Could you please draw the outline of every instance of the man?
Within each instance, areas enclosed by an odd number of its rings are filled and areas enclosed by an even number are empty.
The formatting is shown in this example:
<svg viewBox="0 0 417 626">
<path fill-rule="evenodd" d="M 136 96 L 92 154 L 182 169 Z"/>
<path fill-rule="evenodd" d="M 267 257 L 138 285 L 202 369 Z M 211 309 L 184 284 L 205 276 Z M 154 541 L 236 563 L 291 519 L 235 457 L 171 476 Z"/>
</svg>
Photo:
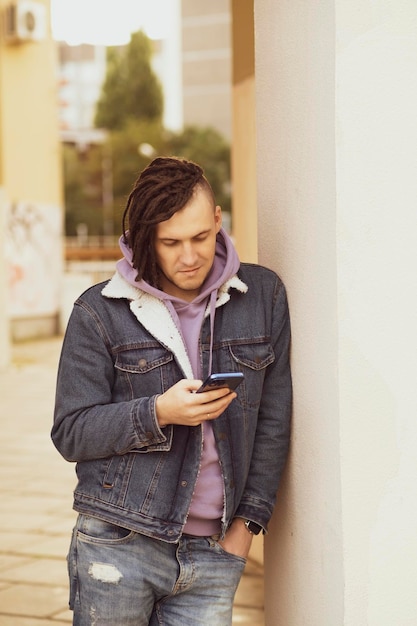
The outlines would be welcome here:
<svg viewBox="0 0 417 626">
<path fill-rule="evenodd" d="M 122 258 L 111 281 L 90 288 L 75 303 L 64 340 L 58 374 L 53 441 L 66 460 L 77 462 L 78 483 L 74 496 L 74 508 L 79 514 L 68 557 L 70 580 L 70 602 L 76 626 L 107 625 L 228 626 L 231 622 L 233 600 L 254 535 L 266 531 L 288 450 L 291 401 L 289 358 L 290 326 L 284 285 L 273 272 L 260 266 L 240 263 L 231 240 L 222 228 L 221 207 L 216 206 L 210 185 L 197 164 L 178 158 L 157 158 L 139 175 L 123 215 Z M 236 391 L 221 389 L 195 393 L 210 372 L 242 372 L 245 378 Z"/>
</svg>

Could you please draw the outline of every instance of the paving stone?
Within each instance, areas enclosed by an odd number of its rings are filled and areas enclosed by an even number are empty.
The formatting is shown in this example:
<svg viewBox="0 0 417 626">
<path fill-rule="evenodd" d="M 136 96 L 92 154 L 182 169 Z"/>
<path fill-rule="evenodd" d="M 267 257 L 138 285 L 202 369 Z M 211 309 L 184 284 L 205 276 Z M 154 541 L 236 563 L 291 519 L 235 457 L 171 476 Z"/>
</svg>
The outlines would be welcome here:
<svg viewBox="0 0 417 626">
<path fill-rule="evenodd" d="M 6 576 L 4 573 L 2 576 L 2 573 L 10 569 L 28 564 L 31 560 L 26 557 L 6 554 L 0 554 L 0 578 L 5 578 Z"/>
<path fill-rule="evenodd" d="M 233 612 L 233 618 L 232 622 L 233 626 L 237 625 L 258 626 L 264 626 L 264 614 L 263 610 L 251 608 L 244 608 L 235 606 Z"/>
<path fill-rule="evenodd" d="M 73 618 L 73 612 L 68 609 L 66 610 L 53 615 L 53 619 L 60 622 L 66 622 L 72 624 Z"/>
<path fill-rule="evenodd" d="M 42 532 L 45 527 L 52 522 L 51 517 L 47 514 L 36 514 L 29 512 L 26 514 L 17 511 L 7 510 L 2 516 L 2 528 L 5 530 L 11 530 L 26 531 L 29 533 Z"/>
<path fill-rule="evenodd" d="M 47 618 L 60 612 L 65 610 L 68 605 L 68 594 L 67 589 L 60 587 L 53 588 L 45 586 L 30 584 L 16 584 L 0 591 L 0 598 L 1 616 L 5 619 L 12 619 L 4 616 L 19 616 L 19 619 L 26 617 Z M 5 621 L 4 624 L 11 625 L 11 621 Z M 21 622 L 17 622 L 20 626 Z"/>
<path fill-rule="evenodd" d="M 5 569 L 0 572 L 0 579 L 4 581 L 23 583 L 29 583 L 33 582 L 37 585 L 43 584 L 52 586 L 57 585 L 61 585 L 65 587 L 67 584 L 67 566 L 65 560 L 51 559 L 43 559 L 29 559 L 23 564 Z"/>
<path fill-rule="evenodd" d="M 0 626 L 59 626 L 60 623 L 63 626 L 63 622 L 68 621 L 70 624 L 72 620 L 65 620 L 61 619 L 57 621 L 48 619 L 37 619 L 21 617 L 22 616 L 14 617 L 9 615 L 7 616 L 0 616 Z"/>
<path fill-rule="evenodd" d="M 50 537 L 43 535 L 38 535 L 30 544 L 26 543 L 19 547 L 15 548 L 14 552 L 25 556 L 57 558 L 65 558 L 69 548 L 70 536 L 66 534 L 65 535 Z"/>
<path fill-rule="evenodd" d="M 35 534 L 30 534 L 22 532 L 17 532 L 9 531 L 11 532 L 0 531 L 0 553 L 9 552 L 20 552 L 25 546 L 29 546 L 33 543 L 39 541 L 39 535 Z"/>
<path fill-rule="evenodd" d="M 75 524 L 76 518 L 76 513 L 69 507 L 68 513 L 66 517 L 57 517 L 51 518 L 48 524 L 44 530 L 50 534 L 61 535 L 67 536 L 69 541 L 71 536 L 72 530 Z"/>
</svg>

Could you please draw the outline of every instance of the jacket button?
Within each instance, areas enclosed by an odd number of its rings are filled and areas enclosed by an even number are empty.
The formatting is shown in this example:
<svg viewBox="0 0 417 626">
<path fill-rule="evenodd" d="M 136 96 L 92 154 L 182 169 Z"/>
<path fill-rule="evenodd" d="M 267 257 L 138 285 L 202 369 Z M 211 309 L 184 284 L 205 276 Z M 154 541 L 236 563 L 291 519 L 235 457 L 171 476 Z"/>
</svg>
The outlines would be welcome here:
<svg viewBox="0 0 417 626">
<path fill-rule="evenodd" d="M 188 483 L 186 482 L 188 481 L 185 480 L 181 481 L 181 485 L 182 487 L 186 487 Z"/>
<path fill-rule="evenodd" d="M 146 367 L 147 363 L 147 360 L 143 358 L 141 359 L 140 359 L 138 363 L 139 367 L 143 368 Z"/>
</svg>

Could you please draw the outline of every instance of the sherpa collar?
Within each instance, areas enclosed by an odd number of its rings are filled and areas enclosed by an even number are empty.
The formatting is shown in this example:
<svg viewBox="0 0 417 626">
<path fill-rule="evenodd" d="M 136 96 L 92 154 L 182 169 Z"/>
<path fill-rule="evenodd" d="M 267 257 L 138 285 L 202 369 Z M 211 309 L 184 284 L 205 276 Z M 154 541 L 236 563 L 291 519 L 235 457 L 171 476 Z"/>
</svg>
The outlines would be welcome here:
<svg viewBox="0 0 417 626">
<path fill-rule="evenodd" d="M 117 271 L 102 290 L 103 296 L 116 299 L 126 299 L 130 301 L 130 309 L 141 324 L 161 343 L 170 349 L 176 356 L 186 378 L 194 378 L 191 366 L 182 337 L 167 307 L 163 301 L 129 284 Z M 230 300 L 230 289 L 234 288 L 242 293 L 246 293 L 248 289 L 247 285 L 236 275 L 223 284 L 218 291 L 216 303 L 216 309 Z M 205 318 L 211 313 L 209 304 L 205 312 Z"/>
</svg>

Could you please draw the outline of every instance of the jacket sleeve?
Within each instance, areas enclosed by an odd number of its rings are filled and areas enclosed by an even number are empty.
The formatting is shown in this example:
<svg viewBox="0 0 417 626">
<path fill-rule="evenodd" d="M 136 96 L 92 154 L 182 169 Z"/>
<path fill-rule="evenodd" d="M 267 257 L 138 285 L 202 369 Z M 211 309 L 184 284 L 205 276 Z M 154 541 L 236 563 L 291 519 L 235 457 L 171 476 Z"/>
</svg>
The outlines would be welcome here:
<svg viewBox="0 0 417 626">
<path fill-rule="evenodd" d="M 271 341 L 275 356 L 275 361 L 268 366 L 264 381 L 252 457 L 245 489 L 235 516 L 252 520 L 261 526 L 265 532 L 273 510 L 279 484 L 288 454 L 290 439 L 292 404 L 292 385 L 290 367 L 290 321 L 285 288 L 279 278 L 273 300 Z"/>
<path fill-rule="evenodd" d="M 159 428 L 155 409 L 156 395 L 116 403 L 112 402 L 112 390 L 114 379 L 114 362 L 104 328 L 94 311 L 88 304 L 79 300 L 75 305 L 68 324 L 63 343 L 58 370 L 53 428 L 51 434 L 54 444 L 63 457 L 69 461 L 87 461 L 135 451 L 147 452 L 155 450 L 169 450 L 172 442 L 172 427 Z"/>
</svg>

